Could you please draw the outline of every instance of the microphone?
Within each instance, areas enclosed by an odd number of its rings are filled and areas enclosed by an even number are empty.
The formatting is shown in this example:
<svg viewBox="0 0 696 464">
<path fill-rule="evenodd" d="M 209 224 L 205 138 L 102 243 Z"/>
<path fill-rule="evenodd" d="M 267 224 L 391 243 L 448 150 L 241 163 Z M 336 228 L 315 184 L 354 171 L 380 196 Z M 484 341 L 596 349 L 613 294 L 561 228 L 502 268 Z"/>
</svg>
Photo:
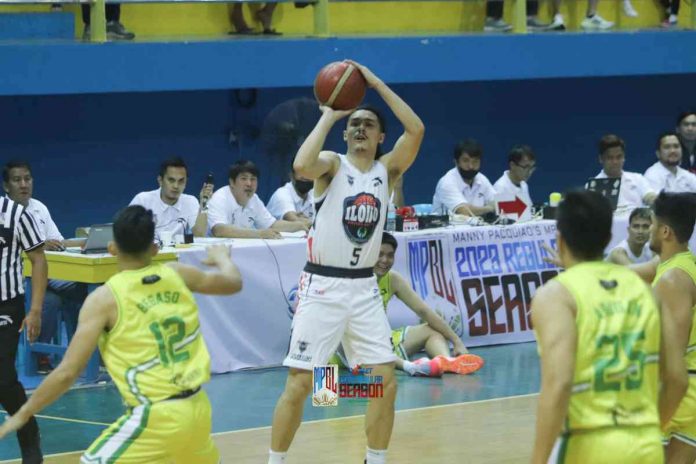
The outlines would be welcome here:
<svg viewBox="0 0 696 464">
<path fill-rule="evenodd" d="M 205 180 L 204 181 L 204 186 L 207 185 L 214 185 L 214 176 L 212 172 L 209 172 Z M 202 205 L 201 205 L 203 209 L 206 209 L 207 205 L 208 202 L 210 198 L 208 195 L 204 195 L 202 199 Z"/>
</svg>

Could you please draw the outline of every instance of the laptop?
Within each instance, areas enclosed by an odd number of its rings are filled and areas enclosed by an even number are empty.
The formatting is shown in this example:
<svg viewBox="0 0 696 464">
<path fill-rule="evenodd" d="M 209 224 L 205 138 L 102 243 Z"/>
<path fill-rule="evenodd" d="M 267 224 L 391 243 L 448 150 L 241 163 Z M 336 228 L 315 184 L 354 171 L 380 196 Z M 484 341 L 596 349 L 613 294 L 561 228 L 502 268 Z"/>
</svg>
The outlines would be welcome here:
<svg viewBox="0 0 696 464">
<path fill-rule="evenodd" d="M 97 224 L 90 227 L 87 239 L 84 247 L 81 252 L 83 254 L 98 254 L 107 252 L 107 246 L 108 242 L 113 240 L 113 224 Z"/>
<path fill-rule="evenodd" d="M 585 186 L 586 190 L 599 193 L 609 200 L 612 210 L 616 210 L 617 206 L 621 184 L 621 178 L 589 178 Z"/>
</svg>

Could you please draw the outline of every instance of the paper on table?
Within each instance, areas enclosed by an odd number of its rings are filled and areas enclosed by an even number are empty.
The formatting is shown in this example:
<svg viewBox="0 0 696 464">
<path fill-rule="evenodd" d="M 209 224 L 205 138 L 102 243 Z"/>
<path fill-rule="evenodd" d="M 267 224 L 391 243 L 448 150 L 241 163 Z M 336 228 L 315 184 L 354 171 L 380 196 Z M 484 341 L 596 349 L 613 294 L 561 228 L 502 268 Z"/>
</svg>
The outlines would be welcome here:
<svg viewBox="0 0 696 464">
<path fill-rule="evenodd" d="M 283 237 L 286 238 L 304 238 L 307 236 L 307 232 L 303 231 L 299 231 L 295 232 L 280 232 Z"/>
<path fill-rule="evenodd" d="M 212 244 L 228 242 L 230 243 L 234 241 L 230 238 L 218 237 L 195 237 L 194 240 L 194 244 Z"/>
</svg>

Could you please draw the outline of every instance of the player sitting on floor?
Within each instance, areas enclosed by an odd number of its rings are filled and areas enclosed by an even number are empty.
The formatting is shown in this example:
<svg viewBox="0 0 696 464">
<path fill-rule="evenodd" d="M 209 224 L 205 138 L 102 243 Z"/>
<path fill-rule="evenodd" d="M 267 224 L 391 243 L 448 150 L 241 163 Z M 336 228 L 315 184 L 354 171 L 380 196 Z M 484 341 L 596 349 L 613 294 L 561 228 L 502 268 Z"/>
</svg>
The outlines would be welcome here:
<svg viewBox="0 0 696 464">
<path fill-rule="evenodd" d="M 397 245 L 395 237 L 384 231 L 378 260 L 374 268 L 384 306 L 385 312 L 392 296 L 396 296 L 426 323 L 417 325 L 401 327 L 392 331 L 392 343 L 397 356 L 396 367 L 413 376 L 423 376 L 440 377 L 445 371 L 460 374 L 468 374 L 476 371 L 484 365 L 483 359 L 476 355 L 470 354 L 462 341 L 446 322 L 417 295 L 402 275 L 392 269 Z M 339 352 L 329 361 L 346 367 L 347 363 L 339 346 Z M 413 361 L 409 361 L 409 356 L 419 352 L 424 349 L 430 358 L 424 357 Z M 453 350 L 450 354 L 449 342 L 453 343 Z"/>
</svg>

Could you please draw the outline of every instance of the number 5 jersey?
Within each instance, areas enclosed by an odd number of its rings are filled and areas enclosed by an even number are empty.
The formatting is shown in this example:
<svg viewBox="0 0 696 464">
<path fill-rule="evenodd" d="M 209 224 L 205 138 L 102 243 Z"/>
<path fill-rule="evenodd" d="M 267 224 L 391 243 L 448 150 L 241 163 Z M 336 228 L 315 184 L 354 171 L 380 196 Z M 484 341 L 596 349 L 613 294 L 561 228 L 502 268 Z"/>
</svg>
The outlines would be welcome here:
<svg viewBox="0 0 696 464">
<path fill-rule="evenodd" d="M 308 238 L 308 261 L 313 264 L 347 269 L 372 268 L 378 259 L 388 203 L 388 179 L 386 167 L 376 160 L 368 172 L 359 171 L 344 155 L 339 155 L 340 167 L 326 190 L 320 197 L 315 199 L 315 221 Z"/>
</svg>

